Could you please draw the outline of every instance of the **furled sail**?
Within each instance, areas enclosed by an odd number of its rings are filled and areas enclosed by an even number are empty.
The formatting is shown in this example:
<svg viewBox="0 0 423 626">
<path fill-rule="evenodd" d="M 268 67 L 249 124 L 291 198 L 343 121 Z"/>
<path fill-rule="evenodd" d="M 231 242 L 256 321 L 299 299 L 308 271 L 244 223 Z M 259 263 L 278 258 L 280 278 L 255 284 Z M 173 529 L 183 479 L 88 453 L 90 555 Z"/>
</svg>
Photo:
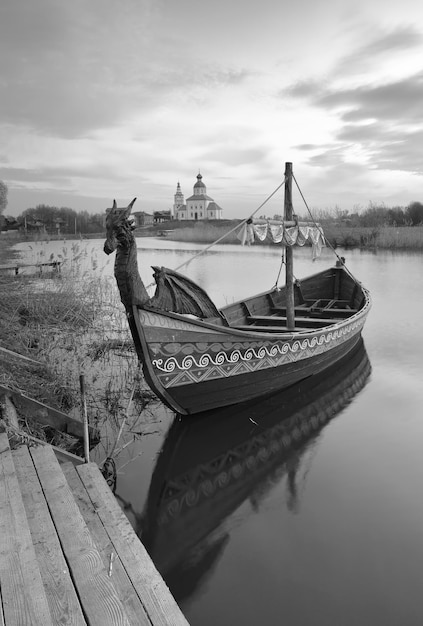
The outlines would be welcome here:
<svg viewBox="0 0 423 626">
<path fill-rule="evenodd" d="M 161 310 L 184 314 L 191 314 L 201 318 L 205 318 L 219 316 L 219 312 L 205 291 L 195 283 L 186 277 L 168 268 L 153 266 L 154 274 L 154 278 L 156 282 L 156 292 L 147 305 Z"/>
<path fill-rule="evenodd" d="M 283 221 L 273 220 L 249 220 L 241 227 L 238 237 L 243 245 L 252 245 L 256 239 L 262 242 L 266 240 L 270 242 L 287 246 L 303 246 L 307 244 L 311 245 L 313 259 L 320 255 L 322 249 L 325 245 L 325 239 L 322 229 L 319 224 L 298 223 L 293 226 L 286 226 Z"/>
</svg>

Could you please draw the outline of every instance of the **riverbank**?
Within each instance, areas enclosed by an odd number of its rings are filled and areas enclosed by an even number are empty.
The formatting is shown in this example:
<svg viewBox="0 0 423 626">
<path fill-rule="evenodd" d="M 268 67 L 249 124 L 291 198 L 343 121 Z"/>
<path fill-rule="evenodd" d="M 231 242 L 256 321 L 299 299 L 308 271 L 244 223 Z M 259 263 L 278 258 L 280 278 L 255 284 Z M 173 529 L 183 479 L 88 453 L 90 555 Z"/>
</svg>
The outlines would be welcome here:
<svg viewBox="0 0 423 626">
<path fill-rule="evenodd" d="M 80 420 L 84 409 L 80 389 L 80 376 L 85 379 L 85 397 L 90 424 L 102 431 L 102 447 L 106 455 L 113 446 L 123 417 L 136 419 L 153 398 L 139 374 L 136 357 L 123 308 L 113 278 L 82 270 L 78 263 L 79 248 L 75 245 L 70 252 L 72 257 L 60 274 L 51 272 L 16 275 L 10 272 L 0 272 L 0 385 L 34 399 Z M 20 427 L 29 434 L 45 440 L 47 433 L 30 419 L 30 414 L 18 412 Z M 0 249 L 0 266 L 13 260 L 12 242 L 4 242 Z"/>
<path fill-rule="evenodd" d="M 364 227 L 329 222 L 321 224 L 328 244 L 335 249 L 339 247 L 346 248 L 404 250 L 423 251 L 423 226 L 384 226 Z M 136 237 L 164 237 L 170 240 L 208 245 L 215 242 L 223 237 L 221 244 L 239 244 L 237 224 L 241 224 L 240 220 L 227 220 L 220 222 L 187 222 L 173 221 L 136 228 L 135 233 Z M 104 233 L 76 235 L 65 234 L 59 237 L 55 235 L 38 234 L 31 238 L 20 233 L 14 232 L 0 235 L 0 242 L 9 247 L 16 243 L 24 241 L 35 241 L 40 242 L 57 240 L 72 241 L 102 238 Z M 267 241 L 261 242 L 256 241 L 256 245 L 268 245 Z"/>
<path fill-rule="evenodd" d="M 394 227 L 390 226 L 370 227 L 358 227 L 340 224 L 327 223 L 322 225 L 327 243 L 335 249 L 339 247 L 346 248 L 404 250 L 423 250 L 423 226 L 414 226 Z M 236 226 L 235 221 L 231 227 L 214 223 L 197 222 L 183 227 L 173 228 L 173 223 L 169 223 L 168 230 L 164 231 L 167 238 L 176 241 L 206 244 L 212 243 L 219 239 Z M 221 243 L 239 243 L 237 230 L 222 240 Z M 268 245 L 266 241 L 262 243 L 256 241 L 257 245 Z"/>
</svg>

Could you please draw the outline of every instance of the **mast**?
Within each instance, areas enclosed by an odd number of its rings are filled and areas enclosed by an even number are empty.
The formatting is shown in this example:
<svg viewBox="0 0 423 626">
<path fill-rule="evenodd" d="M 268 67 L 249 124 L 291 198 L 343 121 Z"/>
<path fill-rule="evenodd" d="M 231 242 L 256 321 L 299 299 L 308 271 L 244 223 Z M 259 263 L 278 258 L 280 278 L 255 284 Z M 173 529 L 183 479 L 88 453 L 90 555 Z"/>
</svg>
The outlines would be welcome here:
<svg viewBox="0 0 423 626">
<path fill-rule="evenodd" d="M 286 307 L 287 329 L 290 330 L 294 330 L 295 326 L 294 301 L 294 290 L 293 267 L 293 246 L 286 246 L 285 258 L 286 262 L 286 278 L 285 282 L 286 296 Z M 285 222 L 293 221 L 292 188 L 292 163 L 286 161 L 285 166 L 284 212 L 284 218 Z"/>
</svg>

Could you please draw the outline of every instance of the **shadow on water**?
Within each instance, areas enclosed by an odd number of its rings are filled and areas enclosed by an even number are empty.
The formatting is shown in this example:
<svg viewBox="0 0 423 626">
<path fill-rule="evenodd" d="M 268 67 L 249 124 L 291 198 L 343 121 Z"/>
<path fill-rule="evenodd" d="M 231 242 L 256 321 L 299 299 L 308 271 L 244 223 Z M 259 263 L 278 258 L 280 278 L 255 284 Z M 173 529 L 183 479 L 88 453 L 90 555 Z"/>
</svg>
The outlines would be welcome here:
<svg viewBox="0 0 423 626">
<path fill-rule="evenodd" d="M 257 511 L 263 498 L 270 488 L 284 479 L 286 483 L 286 506 L 295 513 L 305 474 L 303 465 L 308 465 L 322 429 L 344 409 L 363 388 L 368 380 L 372 368 L 361 339 L 352 353 L 326 371 L 265 400 L 208 412 L 193 418 L 175 418 L 166 438 L 154 469 L 144 512 L 138 528 L 143 542 L 178 602 L 185 600 L 191 596 L 213 570 L 224 550 L 230 535 L 225 521 L 247 500 Z"/>
</svg>

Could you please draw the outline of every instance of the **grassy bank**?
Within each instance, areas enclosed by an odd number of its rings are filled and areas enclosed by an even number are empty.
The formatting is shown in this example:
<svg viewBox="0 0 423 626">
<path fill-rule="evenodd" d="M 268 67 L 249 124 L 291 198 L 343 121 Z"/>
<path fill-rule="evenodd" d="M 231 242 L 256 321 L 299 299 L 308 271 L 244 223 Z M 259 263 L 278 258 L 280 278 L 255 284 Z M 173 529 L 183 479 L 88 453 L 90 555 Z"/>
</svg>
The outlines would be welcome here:
<svg viewBox="0 0 423 626">
<path fill-rule="evenodd" d="M 217 223 L 211 224 L 202 222 L 198 222 L 191 225 L 178 228 L 169 233 L 167 237 L 175 241 L 192 242 L 204 244 L 212 243 L 230 231 L 235 227 L 236 223 L 216 224 Z M 237 237 L 238 230 L 223 239 L 222 243 L 240 243 Z"/>
<path fill-rule="evenodd" d="M 133 391 L 128 428 L 133 428 L 134 424 L 153 397 L 140 376 L 124 310 L 113 278 L 81 270 L 78 264 L 78 245 L 72 246 L 73 260 L 66 264 L 67 269 L 60 274 L 26 275 L 14 276 L 0 271 L 0 347 L 33 360 L 29 362 L 0 349 L 0 384 L 27 395 L 78 418 L 82 415 L 79 379 L 81 374 L 85 377 L 86 394 L 90 424 L 101 428 L 104 456 L 110 450 Z M 38 437 L 43 436 L 27 415 L 19 415 L 24 430 Z M 1 242 L 0 265 L 11 260 L 10 244 Z M 151 414 L 144 411 L 142 419 L 150 418 Z M 138 425 L 135 430 L 142 433 L 143 427 Z"/>
<path fill-rule="evenodd" d="M 373 249 L 423 250 L 423 226 L 397 227 L 384 226 L 376 227 L 355 227 L 329 223 L 322 225 L 327 241 L 335 248 L 339 247 Z M 173 229 L 170 223 L 169 230 L 166 236 L 170 239 L 177 241 L 192 242 L 207 244 L 212 243 L 224 235 L 236 225 L 235 221 L 222 225 L 214 223 L 198 222 Z M 223 240 L 222 243 L 239 243 L 237 236 L 237 230 Z M 267 245 L 265 242 L 257 245 Z"/>
<path fill-rule="evenodd" d="M 325 235 L 330 243 L 335 247 L 358 247 L 364 249 L 382 249 L 423 251 L 423 227 L 419 226 L 399 227 L 384 226 L 380 227 L 352 227 L 334 226 L 329 224 L 324 227 Z"/>
<path fill-rule="evenodd" d="M 365 227 L 345 225 L 337 223 L 330 222 L 321 224 L 327 240 L 333 247 L 373 249 L 423 250 L 423 226 L 404 226 L 400 227 L 386 226 Z M 198 243 L 206 245 L 215 242 L 237 226 L 240 220 L 226 220 L 217 222 L 186 222 L 172 221 L 136 229 L 135 233 L 137 237 L 147 236 L 152 237 L 162 236 L 174 241 Z M 31 241 L 76 240 L 68 235 L 60 237 L 52 235 L 40 235 L 30 238 L 16 232 L 1 235 L 1 244 L 10 246 L 21 241 Z M 240 244 L 237 236 L 238 228 L 228 236 L 224 237 L 221 243 L 234 244 Z M 104 233 L 84 235 L 80 239 L 95 239 L 104 237 Z M 267 245 L 266 241 L 262 244 L 255 242 L 259 245 Z"/>
</svg>

